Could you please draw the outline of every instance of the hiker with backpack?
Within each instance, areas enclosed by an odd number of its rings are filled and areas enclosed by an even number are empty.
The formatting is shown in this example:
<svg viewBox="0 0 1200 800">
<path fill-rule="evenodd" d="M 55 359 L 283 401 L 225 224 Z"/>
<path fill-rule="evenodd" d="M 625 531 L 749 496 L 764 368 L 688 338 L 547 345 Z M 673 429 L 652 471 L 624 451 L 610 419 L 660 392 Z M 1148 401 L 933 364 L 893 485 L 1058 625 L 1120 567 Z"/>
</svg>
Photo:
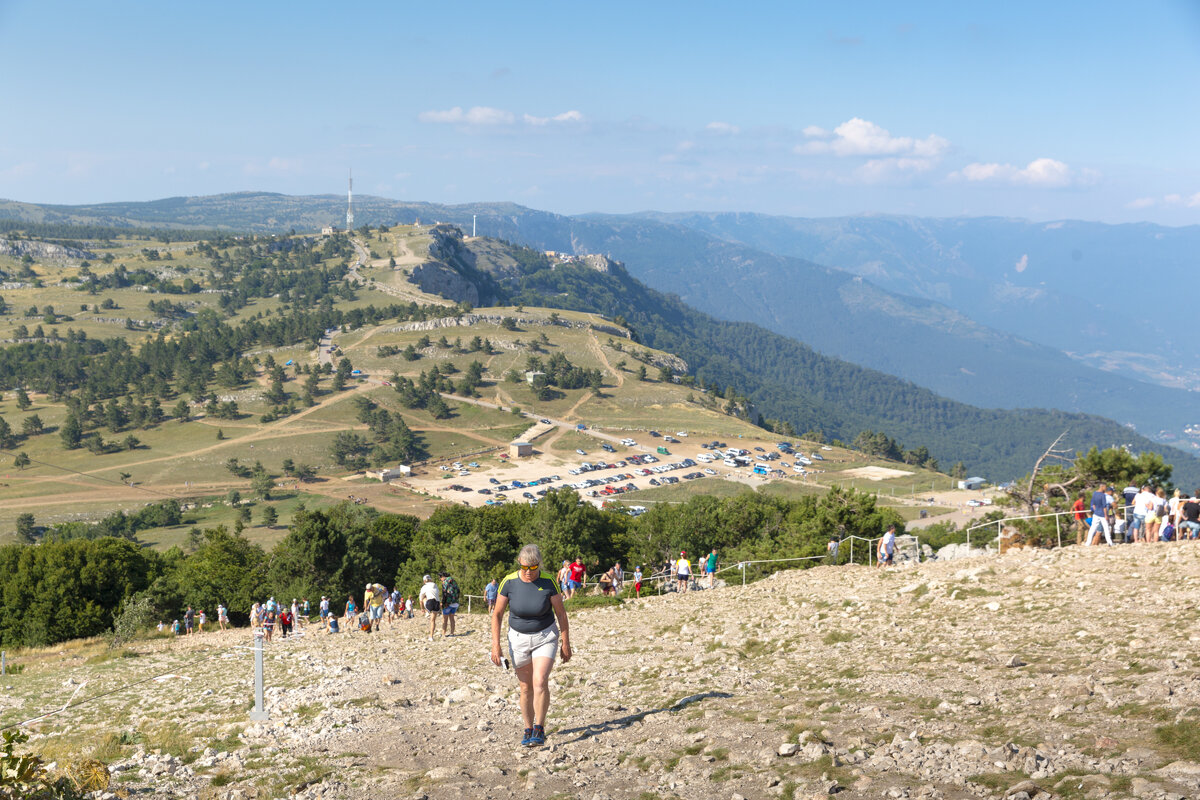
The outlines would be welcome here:
<svg viewBox="0 0 1200 800">
<path fill-rule="evenodd" d="M 455 635 L 456 615 L 459 607 L 460 591 L 458 583 L 444 571 L 440 573 L 441 579 L 441 595 L 443 623 L 442 628 L 443 637 L 447 635 L 447 622 L 448 620 L 449 635 Z"/>
</svg>

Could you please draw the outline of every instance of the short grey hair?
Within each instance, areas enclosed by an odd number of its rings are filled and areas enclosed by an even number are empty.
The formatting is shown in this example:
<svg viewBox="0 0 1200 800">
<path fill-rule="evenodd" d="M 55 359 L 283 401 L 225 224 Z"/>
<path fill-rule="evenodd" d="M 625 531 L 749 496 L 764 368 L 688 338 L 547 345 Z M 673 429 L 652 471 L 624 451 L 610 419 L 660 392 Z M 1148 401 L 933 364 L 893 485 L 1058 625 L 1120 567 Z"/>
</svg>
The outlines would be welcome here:
<svg viewBox="0 0 1200 800">
<path fill-rule="evenodd" d="M 517 560 L 522 565 L 536 564 L 540 565 L 543 563 L 540 548 L 535 544 L 531 544 L 524 545 L 519 552 Z"/>
</svg>

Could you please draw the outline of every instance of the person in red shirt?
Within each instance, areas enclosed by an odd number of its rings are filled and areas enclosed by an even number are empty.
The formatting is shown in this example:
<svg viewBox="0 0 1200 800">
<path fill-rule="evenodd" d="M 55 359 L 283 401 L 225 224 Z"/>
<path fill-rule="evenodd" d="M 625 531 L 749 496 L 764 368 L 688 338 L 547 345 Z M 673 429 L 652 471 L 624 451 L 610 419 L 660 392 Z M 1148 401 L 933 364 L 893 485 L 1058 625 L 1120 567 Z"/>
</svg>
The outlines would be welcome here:
<svg viewBox="0 0 1200 800">
<path fill-rule="evenodd" d="M 1087 530 L 1086 515 L 1086 506 L 1084 497 L 1081 493 L 1077 498 L 1072 507 L 1072 511 L 1074 511 L 1077 531 L 1077 537 L 1076 544 L 1082 544 L 1084 534 Z"/>
<path fill-rule="evenodd" d="M 279 617 L 279 621 L 282 634 L 282 637 L 286 639 L 292 631 L 293 621 L 293 616 L 286 606 L 281 611 Z"/>
<path fill-rule="evenodd" d="M 569 574 L 565 599 L 569 599 L 573 597 L 576 592 L 584 587 L 586 580 L 586 570 L 581 557 L 577 557 L 568 567 Z"/>
</svg>

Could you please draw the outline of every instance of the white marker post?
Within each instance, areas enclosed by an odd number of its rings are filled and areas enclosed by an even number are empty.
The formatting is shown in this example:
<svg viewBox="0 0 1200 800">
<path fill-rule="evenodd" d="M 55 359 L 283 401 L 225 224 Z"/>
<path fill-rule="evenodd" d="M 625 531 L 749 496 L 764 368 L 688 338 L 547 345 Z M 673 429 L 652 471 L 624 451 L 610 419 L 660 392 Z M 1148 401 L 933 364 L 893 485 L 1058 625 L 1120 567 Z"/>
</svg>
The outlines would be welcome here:
<svg viewBox="0 0 1200 800">
<path fill-rule="evenodd" d="M 260 629 L 255 631 L 254 658 L 254 699 L 255 705 L 249 716 L 252 721 L 267 721 L 270 717 L 264 706 L 263 671 L 263 633 Z"/>
</svg>

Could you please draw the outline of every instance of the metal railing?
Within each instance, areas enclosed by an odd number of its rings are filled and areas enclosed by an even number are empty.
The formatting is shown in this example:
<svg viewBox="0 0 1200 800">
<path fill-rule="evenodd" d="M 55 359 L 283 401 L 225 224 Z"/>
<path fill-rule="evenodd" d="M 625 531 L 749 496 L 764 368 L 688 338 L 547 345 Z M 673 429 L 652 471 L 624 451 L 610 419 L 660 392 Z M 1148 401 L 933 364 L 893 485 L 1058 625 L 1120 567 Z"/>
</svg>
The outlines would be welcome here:
<svg viewBox="0 0 1200 800">
<path fill-rule="evenodd" d="M 1081 514 L 1085 516 L 1091 515 L 1091 508 L 1081 510 L 1072 509 L 1028 515 L 1011 516 L 975 525 L 965 529 L 968 547 L 970 547 L 971 532 L 996 526 L 996 539 L 1003 538 L 1003 526 L 1007 523 L 1025 520 L 1051 518 L 1055 519 L 1057 537 L 1057 546 L 1062 548 L 1062 516 Z M 1131 505 L 1113 505 L 1114 517 L 1117 513 L 1126 514 L 1133 506 Z"/>
</svg>

